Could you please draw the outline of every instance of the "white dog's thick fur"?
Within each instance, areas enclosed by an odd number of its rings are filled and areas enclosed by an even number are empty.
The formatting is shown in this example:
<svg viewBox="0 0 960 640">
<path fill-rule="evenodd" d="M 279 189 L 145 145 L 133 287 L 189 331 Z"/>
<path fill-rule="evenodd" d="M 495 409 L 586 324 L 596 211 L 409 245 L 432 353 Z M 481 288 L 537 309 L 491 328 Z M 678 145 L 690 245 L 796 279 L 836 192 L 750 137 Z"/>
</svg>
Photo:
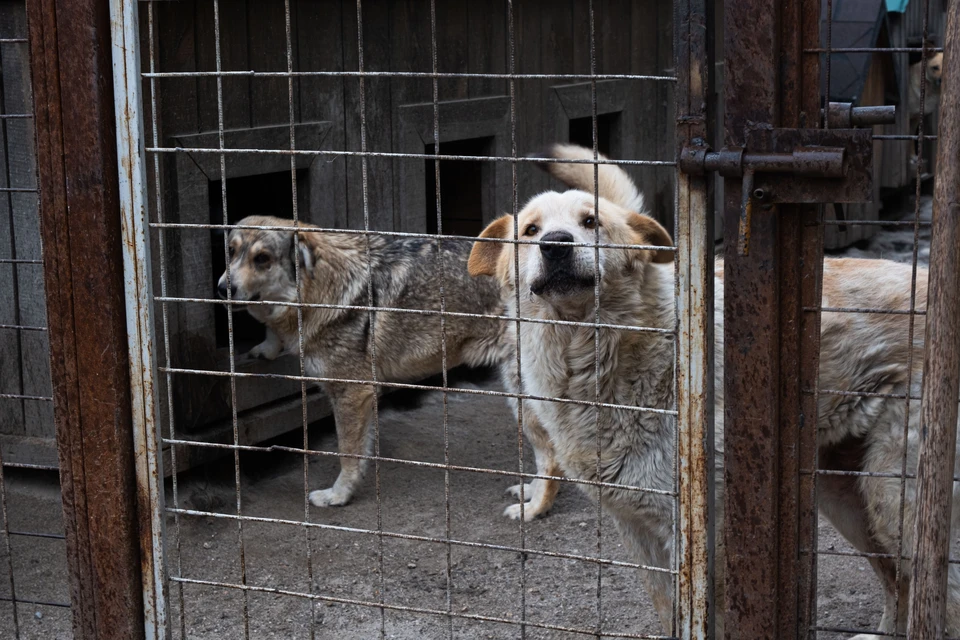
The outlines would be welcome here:
<svg viewBox="0 0 960 640">
<path fill-rule="evenodd" d="M 534 323 L 520 323 L 524 393 L 593 402 L 597 375 L 602 403 L 669 409 L 674 405 L 672 337 L 661 334 L 604 328 L 599 330 L 600 371 L 595 370 L 595 328 Z M 674 488 L 675 421 L 667 414 L 602 408 L 598 419 L 602 452 L 598 475 L 596 417 L 593 406 L 527 400 L 552 440 L 559 466 L 568 477 L 664 490 Z M 593 165 L 587 164 L 550 164 L 548 170 L 576 190 L 539 194 L 518 214 L 517 227 L 522 240 L 593 243 L 597 223 L 601 243 L 670 245 L 669 235 L 654 221 L 633 208 L 641 201 L 628 175 L 614 165 L 601 165 L 599 211 L 595 210 Z M 820 389 L 919 395 L 924 322 L 916 321 L 914 344 L 908 344 L 909 316 L 902 314 L 822 313 Z M 510 316 L 516 312 L 514 273 L 518 267 L 520 317 L 594 322 L 594 248 L 520 244 L 518 265 L 512 245 L 476 243 L 469 262 L 470 273 L 497 275 Z M 823 393 L 820 397 L 818 429 L 823 467 L 901 474 L 904 425 L 908 424 L 907 474 L 916 473 L 920 403 L 913 400 L 908 420 L 904 400 Z M 603 324 L 673 329 L 675 325 L 674 266 L 669 252 L 609 248 L 600 250 L 600 318 Z M 898 554 L 900 482 L 897 477 L 886 478 L 824 475 L 818 485 L 821 511 L 859 551 L 877 554 Z M 912 267 L 881 260 L 827 259 L 824 266 L 823 306 L 909 310 Z M 602 488 L 603 507 L 614 516 L 626 546 L 638 563 L 665 568 L 672 567 L 674 502 L 666 495 Z M 717 264 L 715 282 L 717 502 L 722 507 L 723 379 L 723 264 Z M 894 632 L 897 569 L 893 559 L 870 558 L 887 596 L 879 631 Z M 649 571 L 645 580 L 666 631 L 671 631 L 673 586 L 670 574 Z M 952 635 L 960 634 L 960 570 L 951 565 L 947 630 Z M 905 489 L 903 550 L 911 549 L 916 487 L 911 479 Z M 514 220 L 508 215 L 490 224 L 481 237 L 513 238 Z M 909 561 L 901 570 L 899 631 L 905 631 Z M 558 145 L 550 151 L 555 158 L 593 158 L 590 149 Z M 928 274 L 922 269 L 917 272 L 915 308 L 926 309 Z M 722 599 L 724 551 L 718 547 L 717 596 Z M 912 372 L 906 369 L 912 346 Z"/>
</svg>

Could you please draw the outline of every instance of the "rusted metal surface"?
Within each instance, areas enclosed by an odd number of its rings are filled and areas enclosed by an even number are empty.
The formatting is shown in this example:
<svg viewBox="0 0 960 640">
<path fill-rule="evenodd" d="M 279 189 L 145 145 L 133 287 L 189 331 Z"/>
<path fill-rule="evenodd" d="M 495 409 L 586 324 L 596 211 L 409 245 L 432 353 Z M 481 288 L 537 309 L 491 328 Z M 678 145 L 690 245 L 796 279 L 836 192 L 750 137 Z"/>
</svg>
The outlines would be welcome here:
<svg viewBox="0 0 960 640">
<path fill-rule="evenodd" d="M 948 588 L 947 584 L 958 411 L 958 390 L 960 386 L 960 72 L 960 4 L 952 2 L 947 15 L 939 121 L 939 141 L 934 191 L 924 367 L 921 413 L 920 446 L 916 486 L 916 515 L 915 532 L 908 620 L 908 637 L 922 639 L 943 637 Z"/>
<path fill-rule="evenodd" d="M 707 151 L 705 147 L 685 147 L 681 152 L 679 167 L 683 172 L 702 176 L 705 172 L 716 171 L 727 177 L 742 176 L 748 171 L 770 173 L 793 173 L 804 177 L 841 178 L 845 176 L 846 168 L 846 149 L 840 146 L 798 146 L 789 152 L 751 151 L 740 149 L 728 149 L 721 152 Z M 753 136 L 749 136 L 750 141 L 759 140 Z M 763 135 L 765 141 L 770 136 Z M 758 144 L 767 144 L 760 140 Z"/>
<path fill-rule="evenodd" d="M 709 176 L 680 173 L 677 179 L 677 303 L 678 325 L 677 392 L 679 469 L 678 558 L 679 601 L 676 610 L 680 638 L 705 639 L 715 634 L 714 575 L 715 546 L 713 378 L 714 374 L 713 323 L 714 252 L 713 207 Z M 708 139 L 706 103 L 713 86 L 713 65 L 708 65 L 708 34 L 713 32 L 704 0 L 681 0 L 676 23 L 675 51 L 678 69 L 686 70 L 676 88 L 678 158 L 682 158 L 689 141 Z"/>
<path fill-rule="evenodd" d="M 816 463 L 815 429 L 801 429 L 804 412 L 816 416 L 815 405 L 802 390 L 816 385 L 818 314 L 804 314 L 803 308 L 819 303 L 820 249 L 816 207 L 788 203 L 817 201 L 810 185 L 831 180 L 781 174 L 767 180 L 759 169 L 748 192 L 737 177 L 728 175 L 725 186 L 725 227 L 737 228 L 743 215 L 743 196 L 751 207 L 747 255 L 732 241 L 725 246 L 725 409 L 725 519 L 723 535 L 726 540 L 725 611 L 725 638 L 804 638 L 814 612 L 809 595 L 813 590 L 815 569 L 809 558 L 800 556 L 800 547 L 809 546 L 814 498 L 813 476 L 800 476 L 799 469 Z M 753 151 L 787 153 L 810 146 L 844 147 L 847 166 L 850 162 L 850 140 L 862 134 L 851 134 L 839 143 L 803 128 L 815 126 L 819 112 L 817 59 L 802 55 L 804 44 L 817 40 L 819 6 L 810 0 L 750 0 L 725 7 L 725 145 Z M 837 170 L 816 160 L 807 172 Z M 780 186 L 789 181 L 797 182 L 793 192 Z"/>
<path fill-rule="evenodd" d="M 730 639 L 775 638 L 777 614 L 777 469 L 776 428 L 779 416 L 775 393 L 757 393 L 757 389 L 775 390 L 778 378 L 778 321 L 776 305 L 776 284 L 779 273 L 776 257 L 777 215 L 760 215 L 751 224 L 753 250 L 744 257 L 733 242 L 725 242 L 724 287 L 724 426 L 725 436 L 724 469 L 725 478 L 723 535 L 726 552 L 724 595 L 724 635 Z M 774 0 L 746 0 L 725 6 L 724 18 L 725 86 L 724 140 L 726 145 L 744 147 L 746 125 L 750 122 L 774 122 L 777 115 L 776 68 L 777 8 Z M 742 180 L 727 177 L 724 188 L 724 228 L 733 230 L 740 225 Z"/>
<path fill-rule="evenodd" d="M 114 107 L 116 121 L 118 190 L 121 219 L 124 285 L 131 392 L 132 423 L 134 438 L 142 575 L 144 632 L 147 640 L 165 638 L 166 624 L 163 508 L 162 465 L 159 459 L 160 445 L 155 405 L 156 364 L 154 354 L 153 292 L 146 203 L 147 187 L 143 134 L 137 4 L 129 0 L 109 0 L 113 65 Z"/>
<path fill-rule="evenodd" d="M 830 129 L 843 129 L 896 123 L 896 106 L 877 106 L 853 107 L 852 103 L 842 102 L 829 102 L 826 118 Z"/>
<path fill-rule="evenodd" d="M 33 91 L 35 98 L 41 227 L 45 252 L 44 269 L 56 422 L 75 638 L 143 638 L 142 600 L 125 321 L 112 88 L 107 81 L 111 70 L 108 5 L 104 0 L 78 0 L 64 4 L 49 0 L 28 0 Z"/>
<path fill-rule="evenodd" d="M 770 202 L 787 203 L 857 202 L 869 200 L 872 196 L 873 173 L 872 160 L 872 129 L 825 130 L 796 128 L 752 128 L 747 134 L 747 149 L 764 149 L 774 152 L 793 152 L 798 149 L 806 149 L 798 166 L 802 173 L 765 176 L 771 170 L 758 165 L 755 188 L 763 188 Z M 837 155 L 813 151 L 825 148 L 844 148 L 842 167 L 837 165 Z"/>
</svg>

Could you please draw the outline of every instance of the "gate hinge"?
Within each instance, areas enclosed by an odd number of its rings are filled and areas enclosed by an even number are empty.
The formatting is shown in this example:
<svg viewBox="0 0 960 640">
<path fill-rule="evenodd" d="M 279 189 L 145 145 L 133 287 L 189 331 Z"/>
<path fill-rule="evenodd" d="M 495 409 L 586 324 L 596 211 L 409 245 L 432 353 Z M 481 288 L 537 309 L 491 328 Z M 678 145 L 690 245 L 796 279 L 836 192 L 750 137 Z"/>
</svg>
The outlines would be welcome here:
<svg viewBox="0 0 960 640">
<path fill-rule="evenodd" d="M 835 126 L 842 123 L 849 128 L 821 129 L 805 129 L 754 127 L 746 129 L 746 145 L 713 151 L 699 139 L 681 150 L 678 168 L 689 175 L 701 175 L 714 171 L 725 177 L 742 178 L 741 208 L 737 243 L 742 256 L 748 254 L 750 221 L 754 203 L 761 203 L 767 210 L 777 203 L 823 203 L 866 202 L 872 200 L 872 128 L 856 129 L 849 126 L 893 123 L 896 107 L 853 107 L 848 103 L 830 103 L 827 110 L 828 124 Z"/>
</svg>

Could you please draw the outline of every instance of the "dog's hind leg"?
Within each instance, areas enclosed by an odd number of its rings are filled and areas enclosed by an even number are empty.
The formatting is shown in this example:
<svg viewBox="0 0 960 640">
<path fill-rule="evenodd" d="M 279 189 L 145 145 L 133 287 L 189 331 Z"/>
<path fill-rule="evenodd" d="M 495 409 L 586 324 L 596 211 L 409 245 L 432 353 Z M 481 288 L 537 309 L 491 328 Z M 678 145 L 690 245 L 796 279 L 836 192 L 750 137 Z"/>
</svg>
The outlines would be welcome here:
<svg viewBox="0 0 960 640">
<path fill-rule="evenodd" d="M 524 434 L 533 447 L 538 475 L 547 476 L 564 477 L 556 459 L 552 443 L 547 433 L 534 413 L 527 408 L 523 417 L 523 428 Z M 548 512 L 554 502 L 559 489 L 560 481 L 551 479 L 535 478 L 529 483 L 523 484 L 523 501 L 522 512 L 525 521 L 529 521 Z M 522 506 L 518 503 L 507 507 L 503 514 L 512 519 L 520 519 Z M 519 498 L 521 497 L 521 484 L 508 487 L 508 492 Z"/>
<path fill-rule="evenodd" d="M 338 440 L 338 446 L 340 454 L 365 455 L 369 453 L 371 442 L 370 422 L 376 395 L 374 387 L 356 384 L 326 385 L 325 390 L 332 403 Z M 366 466 L 366 460 L 352 457 L 340 457 L 341 471 L 333 486 L 327 489 L 312 491 L 309 495 L 310 503 L 319 507 L 344 505 L 348 503 L 361 480 Z"/>
</svg>

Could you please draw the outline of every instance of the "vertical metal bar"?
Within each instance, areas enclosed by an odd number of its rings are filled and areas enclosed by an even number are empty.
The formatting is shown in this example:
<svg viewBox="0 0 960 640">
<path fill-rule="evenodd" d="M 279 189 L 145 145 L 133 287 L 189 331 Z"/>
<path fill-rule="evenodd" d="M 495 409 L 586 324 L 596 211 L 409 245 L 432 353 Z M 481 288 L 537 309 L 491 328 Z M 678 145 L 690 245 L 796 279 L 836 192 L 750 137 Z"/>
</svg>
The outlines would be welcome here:
<svg viewBox="0 0 960 640">
<path fill-rule="evenodd" d="M 516 388 L 519 394 L 523 392 L 523 377 L 521 339 L 521 318 L 519 261 L 519 216 L 518 175 L 516 162 L 511 162 L 511 196 L 513 222 L 514 280 L 515 310 L 515 336 Z M 516 49 L 515 12 L 513 0 L 506 0 L 508 39 L 508 62 L 510 106 L 510 124 L 511 158 L 518 158 L 516 103 L 517 99 L 515 74 L 516 74 Z M 520 639 L 525 640 L 527 628 L 525 623 L 526 599 L 526 573 L 527 553 L 520 553 L 520 606 L 521 612 Z M 517 458 L 518 472 L 522 474 L 524 466 L 524 436 L 523 432 L 524 400 L 517 398 Z M 520 490 L 519 549 L 525 549 L 526 541 L 525 514 L 525 478 L 521 475 L 518 478 Z"/>
<path fill-rule="evenodd" d="M 949 6 L 945 31 L 935 186 L 934 191 L 922 401 L 919 457 L 917 473 L 915 534 L 908 619 L 908 637 L 922 639 L 943 637 L 948 588 L 947 584 L 951 518 L 960 378 L 960 73 L 960 60 L 956 60 L 960 46 L 960 4 L 952 2 Z"/>
<path fill-rule="evenodd" d="M 45 250 L 44 269 L 54 401 L 75 638 L 83 639 L 110 637 L 144 638 L 143 574 L 152 583 L 153 567 L 142 571 L 137 512 L 137 481 L 135 469 L 121 248 L 125 237 L 121 230 L 113 85 L 103 80 L 111 74 L 110 12 L 107 0 L 78 0 L 60 4 L 50 0 L 27 0 L 36 127 L 42 239 Z"/>
<path fill-rule="evenodd" d="M 779 352 L 778 282 L 780 278 L 777 211 L 767 207 L 753 213 L 749 254 L 742 255 L 732 237 L 740 222 L 741 179 L 725 179 L 724 228 L 728 230 L 725 246 L 724 283 L 724 413 L 725 453 L 724 534 L 726 556 L 724 633 L 727 639 L 776 638 L 778 609 L 777 463 Z M 775 123 L 778 115 L 777 82 L 778 1 L 772 0 L 746 0 L 724 6 L 725 144 L 743 144 L 748 122 Z"/>
<path fill-rule="evenodd" d="M 294 94 L 292 27 L 291 20 L 291 0 L 284 0 L 285 39 L 288 100 L 288 124 L 289 146 L 291 151 L 296 151 L 296 128 Z M 310 523 L 309 453 L 309 430 L 306 380 L 302 379 L 300 385 L 302 443 L 304 452 L 301 458 L 304 495 L 304 523 Z M 306 375 L 303 306 L 297 306 L 298 364 L 301 378 Z M 308 591 L 314 593 L 314 571 L 311 535 L 308 527 L 303 527 L 304 542 L 305 546 Z M 299 210 L 296 156 L 291 154 L 290 165 L 293 217 L 295 227 L 299 226 L 300 219 Z M 298 305 L 303 304 L 303 276 L 301 272 L 300 259 L 294 261 L 294 278 Z M 314 640 L 316 634 L 317 618 L 317 607 L 311 607 L 309 638 Z M 300 255 L 300 237 L 298 233 L 293 233 L 295 255 Z"/>
<path fill-rule="evenodd" d="M 591 120 L 592 133 L 593 173 L 594 210 L 600 212 L 599 165 L 595 163 L 599 159 L 598 142 L 597 90 L 596 76 L 597 72 L 596 57 L 596 21 L 594 0 L 588 0 L 590 56 Z M 597 325 L 594 330 L 594 400 L 599 403 L 601 397 L 600 374 L 601 361 L 600 350 L 600 290 L 601 286 L 599 246 L 594 246 L 594 321 Z M 603 441 L 601 425 L 601 411 L 598 405 L 594 410 L 596 438 L 596 461 L 595 470 L 597 479 L 603 477 Z M 602 638 L 603 622 L 603 603 L 602 599 L 603 567 L 598 562 L 596 587 L 597 637 Z M 603 494 L 598 490 L 596 510 L 596 552 L 598 558 L 602 558 Z M 594 227 L 594 244 L 600 245 L 599 224 Z M 666 631 L 673 635 L 673 627 Z M 677 623 L 674 615 L 673 626 Z"/>
<path fill-rule="evenodd" d="M 147 183 L 144 153 L 137 2 L 133 0 L 111 0 L 110 6 L 115 118 L 117 129 L 117 164 L 122 237 L 124 279 L 132 413 L 141 533 L 141 563 L 143 570 L 143 590 L 146 640 L 165 638 L 166 626 L 165 584 L 162 474 L 158 460 L 160 445 L 155 412 L 154 391 L 156 368 L 154 349 L 153 293 L 147 217 Z"/>
<path fill-rule="evenodd" d="M 678 338 L 677 387 L 679 480 L 677 562 L 679 580 L 676 613 L 680 638 L 702 640 L 714 633 L 714 439 L 713 393 L 714 359 L 714 308 L 713 201 L 709 196 L 708 177 L 697 177 L 677 172 L 677 230 L 676 245 Z M 686 144 L 697 139 L 708 140 L 706 104 L 712 89 L 712 67 L 707 64 L 707 35 L 711 29 L 704 0 L 688 0 L 678 4 L 675 22 L 675 57 L 680 76 L 676 88 L 676 111 L 678 118 L 677 136 L 678 152 Z"/>
<path fill-rule="evenodd" d="M 367 303 L 370 308 L 369 315 L 371 363 L 371 381 L 375 385 L 378 381 L 376 331 L 375 299 L 373 285 L 371 234 L 369 207 L 369 178 L 367 149 L 366 98 L 365 87 L 364 62 L 363 12 L 362 0 L 356 0 L 357 28 L 359 99 L 362 193 L 365 240 L 365 255 L 367 262 Z M 384 551 L 383 532 L 381 467 L 380 462 L 381 452 L 379 402 L 379 389 L 375 387 L 375 395 L 373 404 L 374 446 L 374 468 L 377 510 L 378 549 L 377 553 L 379 582 L 378 597 L 380 616 L 380 639 L 386 638 L 385 623 L 386 616 L 385 597 Z"/>
<path fill-rule="evenodd" d="M 241 475 L 239 449 L 240 441 L 237 403 L 236 374 L 236 348 L 234 332 L 234 309 L 232 304 L 227 304 L 229 377 L 232 434 L 234 446 L 233 453 L 235 492 L 235 502 L 237 514 L 237 533 L 240 577 L 242 585 L 247 586 L 245 542 L 243 529 Z M 219 162 L 222 211 L 222 222 L 226 228 L 229 224 L 229 216 L 227 186 L 228 180 L 226 168 L 225 149 L 223 86 L 221 50 L 220 0 L 213 0 L 215 66 L 217 74 L 216 80 Z M 229 231 L 225 228 L 223 239 L 224 257 L 227 277 L 226 282 L 227 298 L 228 302 L 232 300 L 233 290 L 231 283 L 232 274 L 230 269 L 231 261 L 229 253 Z M 244 588 L 241 593 L 242 603 L 243 637 L 248 640 L 250 636 L 249 621 L 249 592 Z"/>
<path fill-rule="evenodd" d="M 800 561 L 800 521 L 812 511 L 813 490 L 800 481 L 798 462 L 815 458 L 815 428 L 804 426 L 804 412 L 810 409 L 800 392 L 801 375 L 816 376 L 816 350 L 810 348 L 810 321 L 801 315 L 805 300 L 812 294 L 808 281 L 818 282 L 819 257 L 815 233 L 807 237 L 804 224 L 816 220 L 816 210 L 810 207 L 750 203 L 749 253 L 743 254 L 729 234 L 725 249 L 724 365 L 725 369 L 725 513 L 724 532 L 726 555 L 724 632 L 727 638 L 795 638 L 806 626 L 801 617 L 809 609 L 802 600 L 812 581 L 811 564 Z M 754 123 L 797 127 L 815 123 L 816 93 L 809 68 L 801 64 L 803 24 L 810 13 L 797 3 L 753 0 L 725 6 L 725 143 L 743 145 L 747 128 Z M 728 179 L 725 185 L 725 228 L 734 230 L 741 221 L 743 181 Z M 815 410 L 806 419 L 815 420 Z"/>
<path fill-rule="evenodd" d="M 168 370 L 165 376 L 165 383 L 169 438 L 173 440 L 177 439 L 176 423 L 173 394 L 173 375 L 168 371 L 172 366 L 169 309 L 169 303 L 164 300 L 161 304 L 161 318 L 163 331 L 164 365 Z M 171 494 L 173 502 L 173 512 L 175 541 L 176 576 L 183 578 L 181 514 L 180 515 L 177 445 L 171 445 L 169 450 L 171 475 Z M 161 294 L 165 299 L 169 294 L 167 262 L 166 229 L 160 229 L 157 237 L 159 253 L 158 257 Z M 149 81 L 151 112 L 151 139 L 154 147 L 159 147 L 159 101 L 157 79 L 152 76 Z M 149 70 L 155 73 L 157 64 L 156 47 L 157 37 L 155 27 L 156 22 L 154 2 L 148 2 L 148 14 Z M 152 159 L 156 201 L 154 214 L 158 223 L 164 223 L 163 192 L 161 188 L 160 161 L 159 154 L 154 154 Z M 176 581 L 175 586 L 177 597 L 180 638 L 186 638 L 186 614 L 183 582 Z"/>
<path fill-rule="evenodd" d="M 779 461 L 778 486 L 779 613 L 777 638 L 804 638 L 811 623 L 810 597 L 816 590 L 815 566 L 798 552 L 816 533 L 815 474 L 801 476 L 800 469 L 815 469 L 817 452 L 817 398 L 803 393 L 804 389 L 816 388 L 819 369 L 819 312 L 803 312 L 809 308 L 819 308 L 823 261 L 819 206 L 780 206 L 780 279 L 779 284 L 780 358 L 778 446 Z M 814 0 L 784 0 L 781 5 L 780 42 L 779 115 L 781 127 L 817 126 L 819 111 L 819 56 L 803 56 L 804 39 L 819 37 L 819 3 Z"/>
<path fill-rule="evenodd" d="M 444 464 L 450 465 L 448 367 L 445 312 L 446 308 L 445 281 L 446 275 L 443 254 L 442 193 L 441 195 L 440 160 L 435 159 L 433 165 L 434 171 L 435 199 L 437 226 L 437 258 L 440 277 L 439 287 L 442 385 L 442 419 Z M 452 589 L 453 577 L 452 546 L 449 542 L 445 545 L 446 603 L 448 637 L 453 640 L 454 636 L 452 610 Z M 439 84 L 436 75 L 432 81 L 434 155 L 438 156 L 440 152 L 439 111 Z M 435 75 L 438 71 L 438 59 L 436 5 L 436 0 L 431 0 L 430 7 L 432 71 Z M 444 529 L 447 540 L 451 540 L 450 469 L 444 469 Z M 525 608 L 521 608 L 521 622 L 525 622 Z M 521 496 L 521 523 L 523 523 L 523 504 Z M 521 481 L 521 495 L 524 489 Z M 520 592 L 524 591 L 523 584 Z"/>
</svg>

